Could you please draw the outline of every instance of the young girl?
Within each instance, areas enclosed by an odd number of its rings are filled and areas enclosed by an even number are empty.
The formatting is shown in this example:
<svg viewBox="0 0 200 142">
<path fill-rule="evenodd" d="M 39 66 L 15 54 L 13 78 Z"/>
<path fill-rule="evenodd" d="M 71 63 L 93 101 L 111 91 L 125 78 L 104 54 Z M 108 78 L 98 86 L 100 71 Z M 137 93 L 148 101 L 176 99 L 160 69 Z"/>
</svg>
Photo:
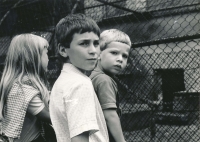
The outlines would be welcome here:
<svg viewBox="0 0 200 142">
<path fill-rule="evenodd" d="M 43 138 L 41 135 L 41 122 L 46 122 L 51 123 L 50 118 L 48 107 L 49 95 L 48 91 L 45 85 L 47 82 L 45 75 L 47 68 L 48 62 L 47 49 L 49 45 L 47 41 L 43 38 L 32 34 L 22 34 L 14 37 L 11 42 L 7 55 L 5 65 L 0 84 L 0 93 L 1 97 L 0 104 L 0 116 L 2 123 L 2 128 L 1 130 L 3 135 L 7 136 L 10 142 L 42 142 Z"/>
</svg>

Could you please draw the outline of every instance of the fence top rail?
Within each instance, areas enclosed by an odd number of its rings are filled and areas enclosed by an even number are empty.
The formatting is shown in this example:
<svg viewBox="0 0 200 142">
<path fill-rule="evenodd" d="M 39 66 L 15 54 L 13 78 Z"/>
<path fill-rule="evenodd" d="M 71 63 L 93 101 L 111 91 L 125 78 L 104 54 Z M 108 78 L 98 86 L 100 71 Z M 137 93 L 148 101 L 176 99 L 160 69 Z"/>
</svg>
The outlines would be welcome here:
<svg viewBox="0 0 200 142">
<path fill-rule="evenodd" d="M 174 37 L 164 38 L 157 40 L 152 40 L 143 42 L 133 43 L 132 44 L 131 48 L 136 48 L 140 47 L 145 46 L 155 45 L 165 43 L 178 42 L 187 40 L 196 39 L 200 38 L 200 34 L 193 34 L 195 35 L 190 35 L 180 36 Z"/>
</svg>

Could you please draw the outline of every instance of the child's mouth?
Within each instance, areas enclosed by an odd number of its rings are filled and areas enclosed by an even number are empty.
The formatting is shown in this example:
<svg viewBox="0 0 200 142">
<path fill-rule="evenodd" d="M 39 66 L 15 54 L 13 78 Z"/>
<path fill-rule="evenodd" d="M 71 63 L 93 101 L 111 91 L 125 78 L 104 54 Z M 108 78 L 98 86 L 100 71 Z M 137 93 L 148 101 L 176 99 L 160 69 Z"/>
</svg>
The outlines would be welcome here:
<svg viewBox="0 0 200 142">
<path fill-rule="evenodd" d="M 116 65 L 114 66 L 120 69 L 122 68 L 121 65 Z"/>
<path fill-rule="evenodd" d="M 89 59 L 86 60 L 96 61 L 98 59 L 96 58 L 91 58 Z"/>
</svg>

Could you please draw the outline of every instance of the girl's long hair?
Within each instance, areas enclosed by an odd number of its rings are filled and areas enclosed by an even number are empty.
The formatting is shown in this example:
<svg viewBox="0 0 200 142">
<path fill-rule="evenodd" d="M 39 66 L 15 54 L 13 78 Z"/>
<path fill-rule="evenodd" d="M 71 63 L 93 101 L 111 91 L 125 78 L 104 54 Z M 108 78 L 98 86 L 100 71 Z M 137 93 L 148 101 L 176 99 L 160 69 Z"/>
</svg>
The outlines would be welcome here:
<svg viewBox="0 0 200 142">
<path fill-rule="evenodd" d="M 14 82 L 17 81 L 21 84 L 23 84 L 22 80 L 23 76 L 27 75 L 29 79 L 32 83 L 41 93 L 41 97 L 43 100 L 45 96 L 48 93 L 45 85 L 47 81 L 44 69 L 42 67 L 41 62 L 41 58 L 42 52 L 44 48 L 48 48 L 49 44 L 48 43 L 44 38 L 31 34 L 22 34 L 14 37 L 11 42 L 8 50 L 7 55 L 5 62 L 5 66 L 3 72 L 0 84 L 0 119 L 3 118 L 3 111 L 7 98 L 8 95 Z"/>
</svg>

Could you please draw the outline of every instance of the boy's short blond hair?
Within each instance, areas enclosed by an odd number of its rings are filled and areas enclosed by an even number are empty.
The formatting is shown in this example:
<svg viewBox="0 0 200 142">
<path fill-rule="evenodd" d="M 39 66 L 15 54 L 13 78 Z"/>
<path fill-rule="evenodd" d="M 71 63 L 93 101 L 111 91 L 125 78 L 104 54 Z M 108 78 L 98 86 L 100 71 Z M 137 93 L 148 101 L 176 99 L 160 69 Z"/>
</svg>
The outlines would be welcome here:
<svg viewBox="0 0 200 142">
<path fill-rule="evenodd" d="M 131 42 L 129 36 L 125 33 L 119 30 L 115 29 L 111 29 L 103 31 L 100 35 L 100 49 L 101 51 L 105 50 L 108 44 L 112 42 L 120 42 L 128 45 L 131 46 Z"/>
</svg>

